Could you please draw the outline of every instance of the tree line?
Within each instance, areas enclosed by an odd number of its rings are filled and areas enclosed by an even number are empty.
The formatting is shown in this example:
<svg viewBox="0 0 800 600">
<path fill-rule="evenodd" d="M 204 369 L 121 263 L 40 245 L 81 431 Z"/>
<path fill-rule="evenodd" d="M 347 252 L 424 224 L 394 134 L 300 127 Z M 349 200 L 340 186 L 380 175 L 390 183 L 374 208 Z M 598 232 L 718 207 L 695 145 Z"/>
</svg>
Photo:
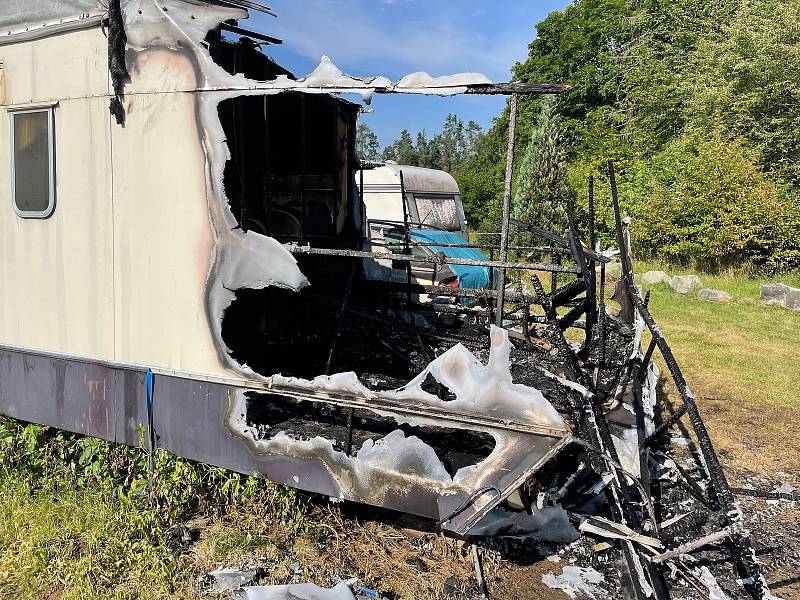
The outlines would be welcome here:
<svg viewBox="0 0 800 600">
<path fill-rule="evenodd" d="M 372 161 L 383 160 L 392 160 L 401 164 L 444 170 L 451 173 L 460 165 L 476 156 L 479 150 L 481 141 L 485 133 L 475 121 L 469 121 L 466 125 L 456 114 L 448 114 L 441 131 L 429 139 L 425 129 L 418 132 L 415 142 L 409 130 L 403 130 L 399 138 L 387 146 L 381 152 L 378 138 L 366 123 L 360 122 L 358 126 L 356 144 L 359 155 L 364 159 Z"/>
<path fill-rule="evenodd" d="M 614 243 L 613 220 L 604 163 L 611 158 L 617 166 L 623 209 L 633 217 L 634 250 L 642 257 L 655 257 L 712 269 L 745 264 L 768 270 L 800 268 L 800 0 L 574 0 L 565 10 L 553 12 L 538 25 L 526 60 L 513 66 L 514 81 L 573 84 L 573 90 L 554 98 L 520 97 L 514 187 L 514 214 L 560 229 L 565 206 L 573 206 L 580 221 L 586 222 L 587 177 L 595 174 L 599 233 L 606 245 Z M 423 132 L 415 145 L 408 131 L 383 151 L 383 158 L 449 170 L 458 179 L 469 221 L 486 230 L 497 230 L 500 219 L 508 128 L 507 108 L 485 133 L 476 127 L 471 141 L 462 123 L 463 145 L 457 135 L 459 119 L 451 114 L 441 133 L 428 140 Z"/>
</svg>

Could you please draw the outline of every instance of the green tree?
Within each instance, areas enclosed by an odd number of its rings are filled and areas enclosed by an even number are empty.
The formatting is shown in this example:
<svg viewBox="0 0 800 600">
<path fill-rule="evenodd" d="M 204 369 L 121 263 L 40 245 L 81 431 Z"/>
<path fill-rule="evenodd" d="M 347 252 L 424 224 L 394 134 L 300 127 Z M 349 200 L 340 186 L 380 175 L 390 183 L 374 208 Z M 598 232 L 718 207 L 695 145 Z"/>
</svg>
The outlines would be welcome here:
<svg viewBox="0 0 800 600">
<path fill-rule="evenodd" d="M 754 160 L 754 152 L 737 142 L 727 142 L 719 136 L 707 138 L 695 131 L 673 141 L 651 159 L 643 160 L 626 188 L 627 206 L 636 220 L 635 250 L 646 257 L 655 254 L 677 263 L 696 264 L 709 270 L 748 263 L 774 268 L 797 267 L 800 263 L 800 212 L 785 189 L 760 171 Z"/>
<path fill-rule="evenodd" d="M 417 166 L 429 168 L 431 167 L 431 143 L 428 141 L 426 132 L 424 129 L 417 133 L 417 140 L 415 149 L 417 156 Z"/>
<path fill-rule="evenodd" d="M 564 233 L 568 228 L 566 211 L 572 202 L 573 195 L 569 186 L 563 128 L 553 102 L 549 101 L 543 104 L 538 124 L 534 129 L 517 178 L 516 189 L 512 205 L 513 217 L 557 233 Z M 516 230 L 515 235 L 516 242 L 521 245 L 529 245 L 535 242 L 532 234 Z"/>
<path fill-rule="evenodd" d="M 398 163 L 406 165 L 416 165 L 418 162 L 418 156 L 411 136 L 408 130 L 402 130 L 400 140 L 399 138 L 397 149 Z"/>
<path fill-rule="evenodd" d="M 442 132 L 435 137 L 434 141 L 437 145 L 439 149 L 440 155 L 438 166 L 441 170 L 452 172 L 456 166 L 463 162 L 466 146 L 466 141 L 464 125 L 463 121 L 454 114 L 448 114 L 444 123 Z"/>
<path fill-rule="evenodd" d="M 471 160 L 475 158 L 481 150 L 481 146 L 485 135 L 479 124 L 472 120 L 467 125 L 465 129 L 465 147 L 462 161 Z"/>
<path fill-rule="evenodd" d="M 800 0 L 759 0 L 748 2 L 737 2 L 738 8 L 732 17 L 723 21 L 718 35 L 704 37 L 691 59 L 693 76 L 690 81 L 692 91 L 684 108 L 696 126 L 706 131 L 722 131 L 728 140 L 743 139 L 755 152 L 758 163 L 762 169 L 800 190 L 800 58 Z"/>
<path fill-rule="evenodd" d="M 364 123 L 359 122 L 357 127 L 356 138 L 356 148 L 358 155 L 362 160 L 373 161 L 377 161 L 380 156 L 380 145 L 377 135 Z"/>
</svg>

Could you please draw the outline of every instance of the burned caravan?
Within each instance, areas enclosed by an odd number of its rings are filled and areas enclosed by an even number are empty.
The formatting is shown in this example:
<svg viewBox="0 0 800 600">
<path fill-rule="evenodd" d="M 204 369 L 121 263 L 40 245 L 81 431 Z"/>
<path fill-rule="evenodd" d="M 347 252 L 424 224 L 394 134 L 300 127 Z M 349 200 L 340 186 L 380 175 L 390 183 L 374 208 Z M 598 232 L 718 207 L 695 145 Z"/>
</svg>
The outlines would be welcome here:
<svg viewBox="0 0 800 600">
<path fill-rule="evenodd" d="M 568 238 L 509 218 L 517 95 L 565 92 L 564 85 L 494 84 L 476 73 L 437 78 L 418 72 L 395 82 L 383 77 L 358 78 L 345 75 L 327 58 L 307 77 L 297 78 L 258 51 L 258 44 L 279 41 L 255 32 L 232 42 L 249 10 L 269 10 L 251 0 L 7 0 L 0 4 L 0 194 L 0 414 L 135 446 L 144 426 L 146 447 L 271 479 L 299 489 L 426 517 L 453 536 L 484 535 L 521 527 L 564 541 L 575 538 L 565 507 L 576 513 L 603 490 L 611 518 L 654 540 L 659 525 L 650 493 L 650 447 L 686 414 L 703 450 L 698 475 L 719 506 L 719 522 L 738 528 L 740 515 L 681 370 L 633 283 L 628 234 L 610 174 L 624 274 L 614 297 L 622 307 L 618 317 L 605 310 L 603 272 L 609 256 L 596 251 L 590 188 L 590 244 L 583 244 L 571 214 Z M 403 252 L 370 249 L 364 202 L 356 185 L 355 122 L 359 104 L 343 99 L 389 93 L 511 95 L 508 165 L 498 260 L 411 255 L 406 226 Z M 498 270 L 498 285 L 490 289 L 464 289 L 397 281 L 370 281 L 362 272 L 368 260 L 479 266 Z M 651 555 L 624 536 L 615 547 L 636 598 L 665 597 Z M 655 430 L 657 370 L 651 359 L 656 348 L 662 353 L 685 405 Z M 757 590 L 766 590 L 744 533 L 732 534 L 736 562 Z M 551 245 L 516 251 L 508 246 L 510 226 L 527 229 Z M 413 298 L 420 293 L 478 299 L 481 305 L 419 305 Z M 506 290 L 506 273 L 529 272 L 533 290 Z M 567 328 L 583 332 L 580 343 L 565 337 Z M 646 352 L 639 348 L 645 329 L 653 338 Z M 538 277 L 543 272 L 552 274 L 549 291 Z M 469 315 L 462 323 L 437 316 Z"/>
<path fill-rule="evenodd" d="M 233 43 L 223 37 L 254 3 L 187 0 L 5 2 L 1 23 L 2 99 L 0 169 L 3 253 L 0 266 L 3 310 L 0 325 L 0 410 L 4 415 L 132 445 L 140 444 L 138 427 L 148 425 L 149 444 L 185 457 L 267 477 L 304 490 L 393 508 L 439 520 L 488 484 L 507 494 L 564 444 L 569 432 L 564 420 L 536 389 L 513 386 L 508 364 L 509 342 L 503 329 L 494 332 L 490 365 L 480 364 L 462 345 L 444 356 L 403 364 L 383 348 L 386 337 L 343 323 L 342 298 L 358 289 L 365 217 L 355 181 L 354 131 L 358 105 L 331 95 L 348 91 L 365 97 L 400 86 L 409 94 L 438 84 L 415 77 L 395 85 L 386 78 L 356 79 L 342 74 L 327 58 L 310 76 L 299 80 L 266 57 L 248 38 Z M 491 506 L 484 502 L 461 513 L 452 526 L 465 533 Z M 428 376 L 447 382 L 456 399 L 444 399 L 425 390 Z M 474 450 L 452 458 L 456 438 Z M 443 82 L 457 93 L 470 82 Z M 364 338 L 357 353 L 353 335 Z"/>
</svg>

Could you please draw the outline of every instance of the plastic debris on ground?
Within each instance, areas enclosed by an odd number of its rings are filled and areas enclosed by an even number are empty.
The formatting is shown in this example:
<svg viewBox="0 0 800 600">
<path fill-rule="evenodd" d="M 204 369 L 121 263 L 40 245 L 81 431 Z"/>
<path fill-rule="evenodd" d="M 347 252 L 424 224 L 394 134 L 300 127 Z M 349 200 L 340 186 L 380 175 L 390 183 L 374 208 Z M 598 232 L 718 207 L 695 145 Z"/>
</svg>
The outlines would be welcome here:
<svg viewBox="0 0 800 600">
<path fill-rule="evenodd" d="M 542 581 L 548 588 L 561 590 L 572 598 L 576 598 L 580 595 L 585 595 L 592 599 L 597 598 L 596 594 L 603 596 L 604 590 L 598 585 L 605 581 L 603 574 L 590 567 L 567 566 L 563 570 L 562 575 L 556 576 L 552 571 L 542 576 Z"/>
<path fill-rule="evenodd" d="M 308 583 L 300 584 L 265 586 L 256 586 L 237 589 L 232 596 L 233 600 L 357 600 L 351 591 L 349 582 L 342 581 L 333 588 L 327 589 Z"/>
<path fill-rule="evenodd" d="M 201 596 L 212 596 L 224 594 L 237 589 L 253 581 L 256 575 L 256 571 L 236 568 L 222 568 L 208 573 L 198 581 Z"/>
</svg>

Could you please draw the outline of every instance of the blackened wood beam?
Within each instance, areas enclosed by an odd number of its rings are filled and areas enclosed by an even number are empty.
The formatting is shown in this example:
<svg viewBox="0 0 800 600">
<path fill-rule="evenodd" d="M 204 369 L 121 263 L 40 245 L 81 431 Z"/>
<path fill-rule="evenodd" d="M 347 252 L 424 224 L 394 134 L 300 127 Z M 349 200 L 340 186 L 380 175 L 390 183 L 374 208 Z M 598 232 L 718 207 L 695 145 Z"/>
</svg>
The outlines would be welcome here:
<svg viewBox="0 0 800 600">
<path fill-rule="evenodd" d="M 526 230 L 548 240 L 565 248 L 571 249 L 570 241 L 566 238 L 557 234 L 550 232 L 535 225 L 514 219 L 510 219 L 510 223 L 516 226 Z M 612 262 L 610 258 L 599 253 L 594 250 L 581 245 L 583 255 L 603 263 L 607 263 Z"/>
<path fill-rule="evenodd" d="M 574 86 L 567 84 L 542 84 L 520 83 L 500 83 L 496 84 L 475 84 L 466 86 L 465 94 L 492 95 L 512 95 L 516 94 L 523 95 L 560 94 L 572 90 Z M 456 87 L 465 87 L 463 86 L 453 86 Z"/>
<path fill-rule="evenodd" d="M 257 40 L 271 44 L 278 45 L 283 44 L 282 40 L 262 33 L 249 30 L 233 25 L 227 23 L 223 23 L 219 27 L 226 31 L 239 35 L 248 37 Z"/>
</svg>

